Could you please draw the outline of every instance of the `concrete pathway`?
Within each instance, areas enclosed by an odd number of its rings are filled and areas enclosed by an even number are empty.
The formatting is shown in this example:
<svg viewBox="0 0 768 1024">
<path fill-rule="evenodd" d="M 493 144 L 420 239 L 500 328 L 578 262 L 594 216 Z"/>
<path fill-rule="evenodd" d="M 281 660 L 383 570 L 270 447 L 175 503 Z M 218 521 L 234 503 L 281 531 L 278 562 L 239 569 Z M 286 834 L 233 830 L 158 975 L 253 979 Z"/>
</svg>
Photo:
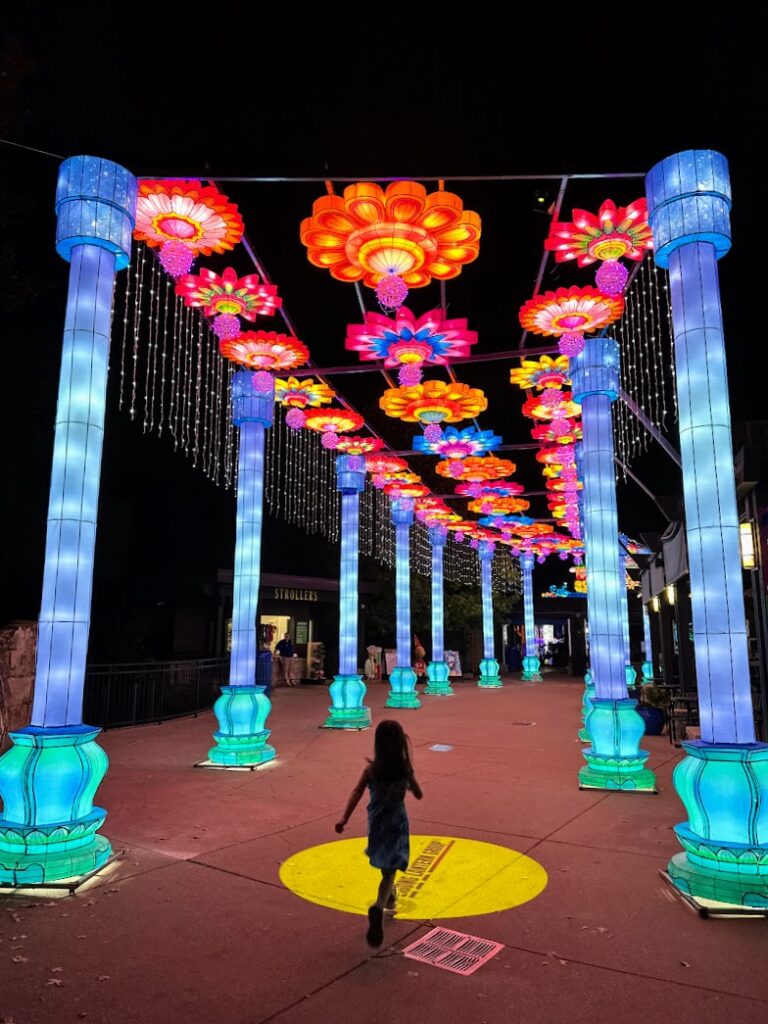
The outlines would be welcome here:
<svg viewBox="0 0 768 1024">
<path fill-rule="evenodd" d="M 662 789 L 658 796 L 578 791 L 581 744 L 576 740 L 582 685 L 565 677 L 549 676 L 535 688 L 513 681 L 496 691 L 459 683 L 454 698 L 424 698 L 421 711 L 385 711 L 386 685 L 369 688 L 373 718 L 400 717 L 411 737 L 424 800 L 410 805 L 412 833 L 482 840 L 525 853 L 546 868 L 549 884 L 538 897 L 511 910 L 439 921 L 442 925 L 503 943 L 504 950 L 468 978 L 403 958 L 398 951 L 434 926 L 428 921 L 388 920 L 383 950 L 375 955 L 365 946 L 365 918 L 302 899 L 282 886 L 279 865 L 301 850 L 337 840 L 333 828 L 372 745 L 373 734 L 319 730 L 328 702 L 324 688 L 310 687 L 276 691 L 270 724 L 280 764 L 257 774 L 192 769 L 206 753 L 215 724 L 213 715 L 108 733 L 102 738 L 112 764 L 98 799 L 109 811 L 105 832 L 122 854 L 109 871 L 71 898 L 0 897 L 0 1024 L 267 1024 L 338 1024 L 588 1022 L 709 1024 L 768 1019 L 768 923 L 763 920 L 701 920 L 668 892 L 656 873 L 678 849 L 670 827 L 684 816 L 670 779 L 680 753 L 663 737 L 645 740 Z M 343 838 L 364 835 L 365 812 L 360 808 Z M 465 892 L 477 890 L 472 872 L 467 872 Z"/>
</svg>

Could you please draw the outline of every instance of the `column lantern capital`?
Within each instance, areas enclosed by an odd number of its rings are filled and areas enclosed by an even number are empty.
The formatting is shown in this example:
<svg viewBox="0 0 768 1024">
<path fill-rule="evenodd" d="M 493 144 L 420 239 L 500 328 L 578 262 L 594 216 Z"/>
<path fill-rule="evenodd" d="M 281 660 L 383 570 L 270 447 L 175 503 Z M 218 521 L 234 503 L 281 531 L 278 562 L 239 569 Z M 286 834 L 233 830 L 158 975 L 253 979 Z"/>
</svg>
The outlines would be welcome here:
<svg viewBox="0 0 768 1024">
<path fill-rule="evenodd" d="M 238 427 L 247 422 L 259 422 L 266 428 L 272 427 L 274 412 L 274 381 L 271 389 L 266 391 L 255 390 L 254 377 L 258 371 L 239 370 L 233 375 L 231 389 L 232 411 L 232 422 Z"/>
<path fill-rule="evenodd" d="M 583 350 L 571 362 L 572 389 L 573 401 L 582 404 L 587 397 L 602 395 L 614 401 L 618 398 L 619 386 L 619 345 L 610 337 L 595 337 L 587 339 Z"/>
<path fill-rule="evenodd" d="M 121 166 L 108 160 L 89 156 L 76 156 L 63 161 L 60 167 L 56 190 L 55 209 L 57 215 L 56 250 L 69 263 L 74 247 L 85 244 L 94 245 L 115 254 L 115 270 L 123 269 L 129 265 L 138 186 L 135 176 Z"/>
<path fill-rule="evenodd" d="M 731 246 L 730 210 L 731 204 L 731 193 L 728 163 L 723 154 L 710 150 L 688 150 L 669 157 L 656 164 L 646 177 L 646 191 L 650 223 L 653 233 L 655 262 L 660 267 L 667 268 L 671 254 L 680 247 L 690 243 L 708 242 L 713 245 L 717 260 L 726 254 Z"/>
<path fill-rule="evenodd" d="M 336 457 L 337 489 L 343 494 L 361 493 L 365 487 L 365 459 L 361 456 L 357 456 L 342 454 Z"/>
</svg>

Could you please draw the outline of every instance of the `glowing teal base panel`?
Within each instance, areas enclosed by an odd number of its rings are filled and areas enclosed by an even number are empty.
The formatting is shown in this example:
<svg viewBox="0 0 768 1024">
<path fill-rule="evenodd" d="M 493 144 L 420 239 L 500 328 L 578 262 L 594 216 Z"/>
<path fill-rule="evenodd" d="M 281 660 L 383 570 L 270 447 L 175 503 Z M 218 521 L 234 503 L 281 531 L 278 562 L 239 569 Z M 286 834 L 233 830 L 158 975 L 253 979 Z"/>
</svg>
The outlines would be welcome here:
<svg viewBox="0 0 768 1024">
<path fill-rule="evenodd" d="M 635 688 L 637 677 L 637 672 L 631 664 L 625 664 L 625 678 L 628 689 Z"/>
<path fill-rule="evenodd" d="M 641 685 L 647 685 L 653 682 L 654 674 L 653 664 L 647 661 L 642 663 L 641 670 Z"/>
<path fill-rule="evenodd" d="M 675 827 L 675 832 L 685 852 L 672 857 L 667 871 L 675 885 L 686 894 L 737 906 L 768 908 L 768 744 L 707 744 L 696 740 L 682 743 L 688 755 L 675 769 L 673 782 L 689 816 L 688 822 Z"/>
<path fill-rule="evenodd" d="M 9 734 L 14 744 L 0 759 L 0 793 L 3 803 L 3 817 L 0 821 L 0 885 L 34 885 L 79 877 L 99 869 L 112 855 L 109 840 L 97 833 L 106 818 L 106 811 L 93 805 L 93 799 L 108 767 L 108 757 L 95 741 L 101 729 L 85 725 L 56 728 L 29 727 Z"/>
<path fill-rule="evenodd" d="M 329 694 L 332 700 L 332 705 L 329 709 L 329 715 L 324 724 L 323 728 L 348 729 L 359 730 L 369 728 L 371 724 L 371 712 L 363 703 L 366 692 L 366 687 L 360 675 L 336 675 L 329 688 Z"/>
<path fill-rule="evenodd" d="M 521 680 L 529 682 L 542 682 L 542 677 L 540 671 L 540 659 L 535 656 L 525 656 L 522 660 L 523 670 L 521 676 Z"/>
<path fill-rule="evenodd" d="M 395 667 L 389 678 L 390 686 L 390 691 L 385 707 L 412 709 L 420 708 L 421 704 L 415 687 L 417 678 L 415 672 L 410 668 Z"/>
<path fill-rule="evenodd" d="M 499 673 L 499 664 L 495 659 L 485 658 L 479 663 L 479 673 L 478 686 L 484 688 L 497 688 L 503 686 Z"/>
<path fill-rule="evenodd" d="M 208 758 L 217 765 L 242 766 L 259 765 L 275 758 L 277 751 L 266 743 L 271 732 L 263 727 L 271 710 L 271 703 L 265 694 L 263 686 L 225 686 L 213 709 L 221 729 L 213 735 L 217 745 L 209 750 Z"/>
<path fill-rule="evenodd" d="M 449 670 L 447 664 L 442 662 L 430 662 L 427 668 L 427 673 L 428 683 L 424 691 L 424 695 L 449 696 L 454 693 L 449 681 Z"/>
<path fill-rule="evenodd" d="M 579 788 L 592 788 L 632 792 L 656 792 L 655 775 L 644 766 L 649 754 L 639 749 L 639 742 L 644 734 L 645 724 L 636 709 L 636 701 L 631 699 L 613 700 L 593 698 L 585 724 L 592 744 L 582 751 L 587 764 L 579 773 Z"/>
</svg>

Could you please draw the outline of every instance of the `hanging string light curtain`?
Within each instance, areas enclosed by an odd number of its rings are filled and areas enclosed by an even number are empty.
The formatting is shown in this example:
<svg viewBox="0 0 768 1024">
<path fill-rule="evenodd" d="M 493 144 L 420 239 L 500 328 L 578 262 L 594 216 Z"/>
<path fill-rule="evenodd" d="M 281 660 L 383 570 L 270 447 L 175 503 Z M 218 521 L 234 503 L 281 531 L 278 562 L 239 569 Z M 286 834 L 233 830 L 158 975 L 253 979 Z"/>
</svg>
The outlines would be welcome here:
<svg viewBox="0 0 768 1024">
<path fill-rule="evenodd" d="M 650 259 L 644 259 L 626 293 L 624 314 L 612 329 L 621 349 L 621 388 L 643 412 L 648 419 L 662 434 L 674 436 L 677 417 L 675 370 L 668 275 L 667 271 L 656 267 Z M 625 466 L 647 451 L 652 438 L 642 423 L 622 401 L 613 405 L 615 446 L 620 459 Z"/>
</svg>

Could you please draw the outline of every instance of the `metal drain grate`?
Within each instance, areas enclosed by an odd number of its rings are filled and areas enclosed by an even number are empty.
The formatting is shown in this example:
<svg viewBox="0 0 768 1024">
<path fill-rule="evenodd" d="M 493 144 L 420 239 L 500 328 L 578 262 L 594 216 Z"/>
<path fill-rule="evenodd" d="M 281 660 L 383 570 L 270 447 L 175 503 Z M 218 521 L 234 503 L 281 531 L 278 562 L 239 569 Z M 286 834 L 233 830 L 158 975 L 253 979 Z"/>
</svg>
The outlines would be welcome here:
<svg viewBox="0 0 768 1024">
<path fill-rule="evenodd" d="M 471 974 L 497 954 L 503 948 L 503 944 L 443 928 L 437 927 L 402 951 L 407 958 L 466 976 Z"/>
</svg>

